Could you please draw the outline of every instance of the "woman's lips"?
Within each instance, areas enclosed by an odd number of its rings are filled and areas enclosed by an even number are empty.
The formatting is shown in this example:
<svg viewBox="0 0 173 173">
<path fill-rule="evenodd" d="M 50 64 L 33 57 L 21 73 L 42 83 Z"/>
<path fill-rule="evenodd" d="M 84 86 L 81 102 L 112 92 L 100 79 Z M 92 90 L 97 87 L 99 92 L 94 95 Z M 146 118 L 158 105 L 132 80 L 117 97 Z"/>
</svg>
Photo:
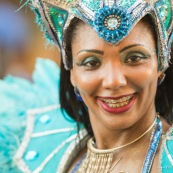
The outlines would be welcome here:
<svg viewBox="0 0 173 173">
<path fill-rule="evenodd" d="M 118 113 L 122 113 L 128 111 L 132 106 L 136 98 L 136 95 L 135 94 L 131 94 L 131 95 L 124 96 L 116 98 L 100 97 L 97 98 L 100 104 L 105 111 L 118 114 Z"/>
</svg>

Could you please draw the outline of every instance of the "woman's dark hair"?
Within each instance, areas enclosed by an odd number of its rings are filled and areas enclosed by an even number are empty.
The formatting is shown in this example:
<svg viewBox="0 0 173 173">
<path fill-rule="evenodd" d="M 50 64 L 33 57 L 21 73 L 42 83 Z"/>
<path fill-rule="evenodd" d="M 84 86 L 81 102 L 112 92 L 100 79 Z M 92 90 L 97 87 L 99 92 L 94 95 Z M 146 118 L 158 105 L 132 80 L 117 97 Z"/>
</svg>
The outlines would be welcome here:
<svg viewBox="0 0 173 173">
<path fill-rule="evenodd" d="M 62 60 L 61 63 L 61 67 L 60 86 L 60 100 L 61 106 L 69 115 L 71 117 L 78 122 L 83 124 L 87 130 L 90 135 L 93 135 L 88 113 L 87 109 L 83 102 L 79 101 L 76 97 L 75 93 L 74 92 L 74 88 L 71 83 L 70 78 L 70 71 L 65 69 Z M 71 45 L 72 41 L 75 36 L 77 30 L 79 26 L 83 23 L 80 19 L 76 18 L 74 18 L 71 22 L 69 26 L 65 32 L 64 43 L 66 44 L 64 45 L 66 56 L 67 54 L 68 62 L 68 66 L 69 66 L 72 68 L 73 61 L 72 63 L 72 52 Z M 79 129 L 79 125 L 78 123 L 78 127 Z"/>
<path fill-rule="evenodd" d="M 172 45 L 171 56 L 170 63 L 168 68 L 165 72 L 165 78 L 162 84 L 158 86 L 156 96 L 155 102 L 156 104 L 156 109 L 162 117 L 167 120 L 168 123 L 172 124 L 173 122 L 173 63 L 172 65 L 173 59 L 173 47 Z"/>
<path fill-rule="evenodd" d="M 71 83 L 70 80 L 70 71 L 65 70 L 63 63 L 61 61 L 61 69 L 60 90 L 60 102 L 62 107 L 69 115 L 71 117 L 78 122 L 83 124 L 87 130 L 90 135 L 93 135 L 93 132 L 91 126 L 87 109 L 83 102 L 78 101 L 76 97 L 74 92 L 74 88 Z M 156 111 L 159 112 L 162 117 L 163 117 L 171 124 L 173 121 L 172 111 L 173 107 L 173 66 L 171 63 L 170 66 L 166 71 L 166 76 L 164 82 L 160 85 L 158 87 L 155 100 L 156 104 Z M 83 23 L 80 19 L 76 18 L 74 18 L 65 32 L 64 42 L 65 44 L 64 48 L 68 59 L 68 66 L 72 67 L 73 62 L 72 61 L 72 47 L 71 49 L 72 42 L 78 30 L 78 27 Z M 157 37 L 155 29 L 154 24 L 153 22 L 147 22 L 152 20 L 151 19 L 148 15 L 141 20 L 147 24 L 154 36 L 154 38 L 157 42 Z"/>
</svg>

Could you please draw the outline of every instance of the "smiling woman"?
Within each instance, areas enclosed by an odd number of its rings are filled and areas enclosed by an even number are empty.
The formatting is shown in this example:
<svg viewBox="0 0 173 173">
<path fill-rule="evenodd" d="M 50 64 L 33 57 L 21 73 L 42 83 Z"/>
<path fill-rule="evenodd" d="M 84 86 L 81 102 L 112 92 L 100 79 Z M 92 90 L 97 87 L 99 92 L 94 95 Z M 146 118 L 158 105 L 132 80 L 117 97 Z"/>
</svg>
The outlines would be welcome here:
<svg viewBox="0 0 173 173">
<path fill-rule="evenodd" d="M 166 173 L 173 172 L 173 158 L 172 133 L 173 129 L 172 124 L 173 116 L 172 112 L 173 106 L 173 84 L 171 80 L 173 73 L 171 61 L 171 47 L 173 40 L 173 5 L 171 0 L 146 0 L 127 1 L 121 0 L 76 0 L 72 1 L 52 0 L 31 0 L 32 7 L 35 11 L 38 17 L 38 21 L 43 27 L 49 40 L 56 42 L 62 53 L 60 96 L 61 107 L 77 122 L 78 136 L 75 143 L 69 144 L 69 147 L 62 149 L 62 155 L 57 158 L 57 173 L 123 173 L 154 173 L 161 172 Z M 88 134 L 81 136 L 81 132 L 84 128 Z M 71 140 L 69 136 L 66 140 Z"/>
<path fill-rule="evenodd" d="M 110 45 L 100 38 L 98 36 L 95 31 L 85 24 L 81 25 L 79 29 L 74 32 L 79 33 L 73 38 L 72 47 L 73 67 L 71 71 L 71 81 L 73 86 L 77 87 L 84 102 L 88 108 L 92 129 L 111 129 L 118 130 L 128 128 L 140 120 L 143 115 L 146 119 L 145 123 L 151 124 L 155 116 L 155 111 L 154 100 L 156 91 L 157 81 L 159 74 L 158 70 L 157 56 L 155 52 L 153 53 L 152 49 L 155 49 L 155 42 L 152 36 L 149 32 L 142 34 L 146 26 L 141 22 L 139 22 L 130 33 L 118 46 Z M 115 136 L 115 141 L 112 141 L 112 147 L 115 146 L 116 141 L 118 141 Z M 106 137 L 114 135 L 114 133 L 108 132 Z M 95 136 L 100 132 L 96 131 Z M 150 93 L 150 97 L 148 97 L 148 93 Z"/>
<path fill-rule="evenodd" d="M 160 138 L 156 139 L 156 147 L 152 153 L 150 146 L 153 145 L 151 139 L 151 135 L 156 137 L 155 128 L 160 125 L 156 120 L 156 112 L 155 99 L 159 76 L 163 73 L 159 70 L 156 46 L 157 39 L 156 36 L 156 31 L 153 29 L 154 23 L 147 24 L 147 21 L 151 21 L 149 16 L 147 16 L 137 23 L 128 35 L 117 45 L 113 45 L 109 44 L 99 37 L 95 31 L 91 27 L 84 23 L 79 19 L 74 18 L 71 24 L 65 33 L 65 38 L 67 58 L 72 59 L 70 74 L 64 70 L 62 65 L 62 76 L 71 76 L 65 82 L 63 77 L 61 84 L 63 91 L 66 86 L 65 83 L 72 83 L 64 92 L 61 92 L 61 102 L 70 115 L 77 115 L 76 120 L 79 121 L 78 117 L 83 118 L 82 123 L 84 123 L 91 136 L 94 136 L 94 145 L 97 149 L 93 148 L 91 140 L 88 143 L 89 151 L 84 162 L 79 169 L 79 172 L 87 172 L 91 166 L 91 172 L 100 171 L 101 167 L 99 166 L 102 162 L 102 167 L 108 171 L 109 169 L 113 172 L 120 172 L 122 167 L 126 166 L 126 172 L 138 172 L 151 169 L 151 164 L 147 165 L 147 161 L 148 157 L 151 159 L 151 163 L 155 165 L 152 169 L 152 172 L 157 172 L 158 164 L 158 157 L 161 143 L 159 142 Z M 64 95 L 68 90 L 71 98 L 75 97 L 72 92 L 72 87 L 77 88 L 84 102 L 70 102 L 70 98 Z M 97 163 L 99 153 L 112 160 L 110 163 L 102 161 Z M 170 125 L 162 118 L 163 130 L 165 134 Z M 72 106 L 73 111 L 68 110 L 66 97 Z M 120 162 L 112 169 L 112 162 Z M 80 116 L 80 109 L 83 105 L 83 112 Z M 138 164 L 134 166 L 133 160 L 137 160 Z M 149 156 L 156 153 L 155 157 Z M 142 145 L 147 142 L 149 145 Z M 71 43 L 69 40 L 71 34 Z M 147 149 L 149 153 L 146 155 Z M 97 161 L 92 162 L 93 159 Z M 75 27 L 73 25 L 74 21 Z"/>
</svg>

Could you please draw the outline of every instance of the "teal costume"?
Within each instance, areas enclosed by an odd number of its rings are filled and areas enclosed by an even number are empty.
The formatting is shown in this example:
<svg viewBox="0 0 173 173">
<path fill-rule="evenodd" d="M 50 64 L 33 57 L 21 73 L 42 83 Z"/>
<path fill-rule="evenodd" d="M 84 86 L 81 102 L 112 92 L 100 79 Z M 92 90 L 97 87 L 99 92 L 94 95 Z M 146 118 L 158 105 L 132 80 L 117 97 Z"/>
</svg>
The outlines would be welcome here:
<svg viewBox="0 0 173 173">
<path fill-rule="evenodd" d="M 33 75 L 33 83 L 31 83 L 25 79 L 8 76 L 0 81 L 0 121 L 0 173 L 2 173 L 39 172 L 47 173 L 50 172 L 59 172 L 64 169 L 64 165 L 69 158 L 63 154 L 70 155 L 70 150 L 75 149 L 76 143 L 78 140 L 79 142 L 76 123 L 67 114 L 63 114 L 59 102 L 59 96 L 58 92 L 59 88 L 59 80 L 60 72 L 58 66 L 53 61 L 39 58 L 38 57 Z M 81 130 L 80 135 L 82 140 L 86 135 L 86 130 Z M 64 162 L 60 160 L 64 157 Z M 61 161 L 62 166 L 59 166 Z"/>
<path fill-rule="evenodd" d="M 71 119 L 66 115 L 62 115 L 62 113 L 59 105 L 55 105 L 39 109 L 32 110 L 28 111 L 27 119 L 27 124 L 24 138 L 14 158 L 14 160 L 18 166 L 22 171 L 27 173 L 36 172 L 48 173 L 49 172 L 66 172 L 66 168 L 68 168 L 69 164 L 72 160 L 74 156 L 71 155 L 72 151 L 76 151 L 76 146 L 79 142 L 79 138 L 82 139 L 86 136 L 87 133 L 83 128 L 80 132 L 78 137 L 76 122 Z"/>
<path fill-rule="evenodd" d="M 17 165 L 13 162 L 13 158 L 17 151 L 24 136 L 27 124 L 27 110 L 37 108 L 42 108 L 47 106 L 56 105 L 57 109 L 53 112 L 56 113 L 56 117 L 58 114 L 61 120 L 63 118 L 62 113 L 59 107 L 59 96 L 58 92 L 59 88 L 59 69 L 57 65 L 53 61 L 49 60 L 41 59 L 37 59 L 35 70 L 33 74 L 33 83 L 31 83 L 27 80 L 10 76 L 5 77 L 4 80 L 0 81 L 0 126 L 0 173 L 18 173 L 19 171 L 16 166 Z M 40 121 L 40 126 L 37 130 L 38 132 L 41 127 L 41 124 L 44 128 L 44 124 L 50 124 L 54 123 L 53 129 L 59 121 L 55 122 L 53 121 L 49 120 L 49 116 L 43 116 Z M 71 122 L 72 125 L 67 126 L 68 122 L 60 125 L 65 125 L 64 127 L 70 128 L 74 127 L 74 122 Z"/>
</svg>

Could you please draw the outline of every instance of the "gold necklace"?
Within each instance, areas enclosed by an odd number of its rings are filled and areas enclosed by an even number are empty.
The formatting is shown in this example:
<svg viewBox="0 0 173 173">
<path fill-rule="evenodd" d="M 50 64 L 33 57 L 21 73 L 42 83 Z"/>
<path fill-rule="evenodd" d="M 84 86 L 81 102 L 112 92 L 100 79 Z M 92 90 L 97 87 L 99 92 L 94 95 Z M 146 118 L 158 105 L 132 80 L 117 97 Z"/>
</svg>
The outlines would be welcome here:
<svg viewBox="0 0 173 173">
<path fill-rule="evenodd" d="M 104 150 L 100 150 L 94 147 L 92 143 L 93 143 L 93 138 L 90 138 L 88 142 L 88 146 L 93 152 L 100 153 L 104 153 L 105 151 L 105 153 L 109 152 L 113 152 L 117 150 L 125 147 L 134 143 L 140 139 L 144 136 L 152 129 L 156 122 L 156 118 L 155 120 L 149 128 L 141 135 L 134 140 L 128 143 L 121 146 L 110 149 Z"/>
<path fill-rule="evenodd" d="M 134 143 L 140 139 L 150 131 L 156 123 L 156 119 L 155 119 L 151 126 L 141 135 L 134 140 L 128 143 L 121 146 L 110 149 L 102 150 L 98 149 L 93 146 L 93 138 L 91 138 L 88 140 L 87 147 L 88 145 L 87 155 L 85 159 L 79 168 L 77 172 L 78 173 L 106 173 L 110 172 L 112 164 L 114 152 L 119 149 L 121 149 Z M 115 164 L 117 165 L 119 161 Z"/>
</svg>

